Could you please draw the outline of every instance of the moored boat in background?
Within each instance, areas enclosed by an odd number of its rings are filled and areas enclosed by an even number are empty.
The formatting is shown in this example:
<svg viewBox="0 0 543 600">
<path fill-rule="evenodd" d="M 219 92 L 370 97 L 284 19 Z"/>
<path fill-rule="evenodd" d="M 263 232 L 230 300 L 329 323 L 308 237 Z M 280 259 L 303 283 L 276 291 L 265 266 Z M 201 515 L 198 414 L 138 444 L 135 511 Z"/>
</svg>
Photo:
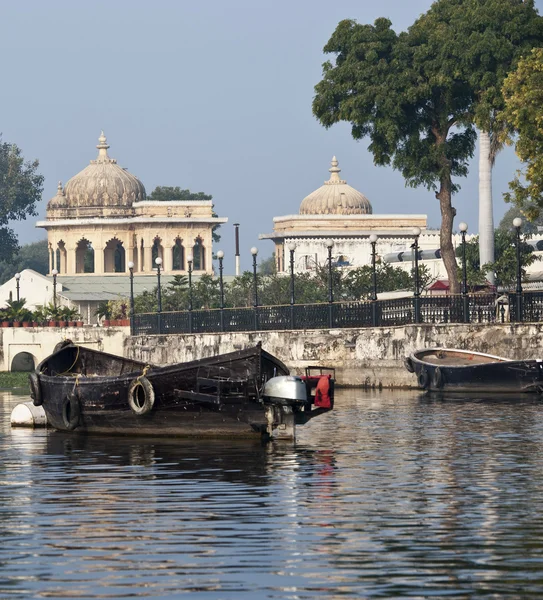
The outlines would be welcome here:
<svg viewBox="0 0 543 600">
<path fill-rule="evenodd" d="M 97 351 L 68 342 L 39 364 L 35 372 L 30 374 L 31 395 L 35 405 L 43 405 L 49 424 L 58 430 L 106 434 L 179 436 L 253 436 L 293 438 L 296 424 L 301 424 L 333 408 L 333 385 L 328 385 L 328 399 L 314 396 L 311 391 L 316 385 L 289 374 L 288 368 L 278 359 L 262 349 L 261 345 L 229 353 L 161 367 Z"/>
<path fill-rule="evenodd" d="M 405 368 L 416 375 L 418 387 L 429 391 L 475 393 L 543 393 L 543 361 L 539 359 L 514 360 L 482 353 L 459 349 L 434 348 L 414 351 L 410 356 L 405 358 Z"/>
</svg>

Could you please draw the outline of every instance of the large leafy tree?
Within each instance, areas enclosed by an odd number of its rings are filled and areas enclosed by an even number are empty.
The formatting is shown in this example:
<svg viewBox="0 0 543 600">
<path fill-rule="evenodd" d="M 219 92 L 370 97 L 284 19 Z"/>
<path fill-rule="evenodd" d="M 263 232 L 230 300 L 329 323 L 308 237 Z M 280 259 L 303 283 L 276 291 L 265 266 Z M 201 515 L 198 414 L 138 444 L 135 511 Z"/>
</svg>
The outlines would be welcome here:
<svg viewBox="0 0 543 600">
<path fill-rule="evenodd" d="M 474 99 L 471 110 L 473 120 L 479 130 L 479 209 L 480 261 L 482 265 L 494 261 L 494 234 L 491 174 L 496 156 L 502 145 L 499 138 L 501 127 L 496 118 L 497 112 L 503 109 L 503 98 L 501 90 L 505 78 L 514 67 L 522 54 L 543 43 L 543 18 L 539 16 L 532 0 L 438 0 L 423 17 L 429 27 L 434 27 L 441 37 L 446 51 L 456 62 L 457 76 L 468 82 L 473 91 Z"/>
<path fill-rule="evenodd" d="M 517 173 L 515 179 L 509 184 L 511 190 L 505 197 L 507 201 L 514 201 L 531 220 L 537 218 L 543 205 L 543 47 L 532 50 L 530 55 L 519 61 L 517 69 L 509 75 L 505 81 L 503 89 L 505 101 L 505 108 L 500 117 L 508 126 L 510 131 L 518 133 L 514 149 L 523 163 L 523 169 Z"/>
<path fill-rule="evenodd" d="M 412 25 L 406 33 L 396 34 L 387 19 L 377 19 L 374 25 L 362 25 L 350 20 L 341 21 L 323 51 L 336 55 L 334 63 L 326 62 L 323 66 L 323 80 L 317 84 L 312 111 L 326 128 L 342 120 L 352 123 L 352 134 L 355 139 L 370 138 L 369 148 L 377 165 L 390 165 L 401 172 L 408 186 L 415 187 L 422 186 L 434 191 L 440 205 L 441 217 L 440 248 L 452 291 L 459 292 L 456 258 L 451 238 L 455 210 L 452 205 L 452 195 L 459 189 L 453 178 L 467 175 L 468 161 L 473 154 L 476 137 L 469 111 L 473 101 L 473 91 L 467 82 L 458 76 L 458 62 L 450 56 L 442 28 L 423 16 Z"/>
<path fill-rule="evenodd" d="M 193 193 L 188 189 L 183 189 L 177 186 L 173 187 L 163 186 L 157 186 L 148 197 L 148 200 L 159 201 L 173 201 L 177 200 L 182 201 L 187 201 L 212 200 L 213 196 L 202 192 Z M 221 237 L 217 232 L 221 225 L 214 225 L 212 231 L 212 238 L 214 242 L 220 242 Z M 213 209 L 213 215 L 214 217 L 218 216 Z"/>
<path fill-rule="evenodd" d="M 15 232 L 7 225 L 14 220 L 24 220 L 28 216 L 36 216 L 36 203 L 41 199 L 44 177 L 36 171 L 39 164 L 37 160 L 25 162 L 22 152 L 15 144 L 2 142 L 0 137 L 0 254 L 4 260 L 11 258 L 18 248 L 18 244 Z"/>
</svg>

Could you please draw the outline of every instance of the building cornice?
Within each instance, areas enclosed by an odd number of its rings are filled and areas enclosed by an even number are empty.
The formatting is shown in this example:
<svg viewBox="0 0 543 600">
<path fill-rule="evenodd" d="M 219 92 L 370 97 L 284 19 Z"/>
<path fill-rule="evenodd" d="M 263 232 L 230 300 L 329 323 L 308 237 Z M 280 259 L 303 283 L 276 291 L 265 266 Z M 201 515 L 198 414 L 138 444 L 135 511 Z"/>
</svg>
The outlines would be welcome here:
<svg viewBox="0 0 543 600">
<path fill-rule="evenodd" d="M 228 218 L 224 217 L 190 218 L 166 217 L 132 217 L 128 218 L 102 218 L 70 219 L 38 221 L 35 226 L 39 228 L 51 229 L 54 228 L 72 226 L 90 226 L 95 227 L 101 225 L 145 225 L 149 224 L 165 226 L 169 224 L 223 224 L 228 222 Z M 165 204 L 162 202 L 156 202 L 156 204 Z"/>
</svg>

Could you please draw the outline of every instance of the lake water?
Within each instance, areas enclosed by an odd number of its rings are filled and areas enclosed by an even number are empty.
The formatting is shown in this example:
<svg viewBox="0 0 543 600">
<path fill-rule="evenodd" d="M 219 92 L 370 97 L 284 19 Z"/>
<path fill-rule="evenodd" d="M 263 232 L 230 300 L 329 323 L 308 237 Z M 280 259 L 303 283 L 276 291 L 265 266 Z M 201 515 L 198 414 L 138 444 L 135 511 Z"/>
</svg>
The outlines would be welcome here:
<svg viewBox="0 0 543 600">
<path fill-rule="evenodd" d="M 13 405 L 29 398 L 0 393 L 0 598 L 185 598 L 212 599 L 397 598 L 542 598 L 543 590 L 543 403 L 535 398 L 492 401 L 435 400 L 413 392 L 339 390 L 334 411 L 299 428 L 296 444 L 116 439 L 59 434 L 52 431 L 10 429 L 9 416 Z"/>
</svg>

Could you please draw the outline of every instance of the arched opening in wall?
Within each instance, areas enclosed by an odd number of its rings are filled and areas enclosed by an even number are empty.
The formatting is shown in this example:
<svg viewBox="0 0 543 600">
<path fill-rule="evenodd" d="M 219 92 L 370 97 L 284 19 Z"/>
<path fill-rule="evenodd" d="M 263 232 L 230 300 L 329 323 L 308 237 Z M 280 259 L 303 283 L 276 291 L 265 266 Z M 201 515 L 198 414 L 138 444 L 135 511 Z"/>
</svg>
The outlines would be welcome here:
<svg viewBox="0 0 543 600">
<path fill-rule="evenodd" d="M 178 270 L 184 270 L 185 258 L 184 248 L 182 242 L 180 238 L 176 238 L 174 245 L 172 249 L 172 269 L 177 271 Z"/>
<path fill-rule="evenodd" d="M 54 267 L 54 261 L 55 253 L 51 244 L 50 243 L 48 247 L 49 257 L 49 272 L 50 274 Z"/>
<path fill-rule="evenodd" d="M 205 259 L 205 250 L 202 239 L 199 236 L 195 241 L 193 248 L 193 270 L 206 270 Z"/>
<path fill-rule="evenodd" d="M 64 241 L 60 241 L 57 245 L 56 254 L 56 259 L 57 266 L 56 268 L 59 274 L 66 274 L 67 270 L 67 253 Z"/>
<path fill-rule="evenodd" d="M 78 243 L 76 249 L 76 273 L 95 273 L 94 251 L 93 247 L 89 240 L 83 238 Z"/>
<path fill-rule="evenodd" d="M 140 248 L 141 269 L 143 272 L 145 269 L 145 258 L 144 245 L 144 241 L 145 240 L 141 239 Z"/>
<path fill-rule="evenodd" d="M 104 251 L 104 272 L 109 273 L 124 273 L 126 269 L 125 258 L 125 250 L 121 241 L 116 238 L 113 238 L 107 242 Z"/>
<path fill-rule="evenodd" d="M 28 372 L 34 371 L 35 367 L 35 361 L 33 355 L 27 352 L 20 352 L 13 357 L 11 364 L 11 371 Z"/>
<path fill-rule="evenodd" d="M 161 244 L 161 239 L 158 237 L 156 237 L 153 242 L 152 251 L 152 264 L 151 268 L 156 269 L 156 258 L 160 257 L 163 262 L 162 268 L 164 268 L 164 252 L 163 248 Z"/>
</svg>

